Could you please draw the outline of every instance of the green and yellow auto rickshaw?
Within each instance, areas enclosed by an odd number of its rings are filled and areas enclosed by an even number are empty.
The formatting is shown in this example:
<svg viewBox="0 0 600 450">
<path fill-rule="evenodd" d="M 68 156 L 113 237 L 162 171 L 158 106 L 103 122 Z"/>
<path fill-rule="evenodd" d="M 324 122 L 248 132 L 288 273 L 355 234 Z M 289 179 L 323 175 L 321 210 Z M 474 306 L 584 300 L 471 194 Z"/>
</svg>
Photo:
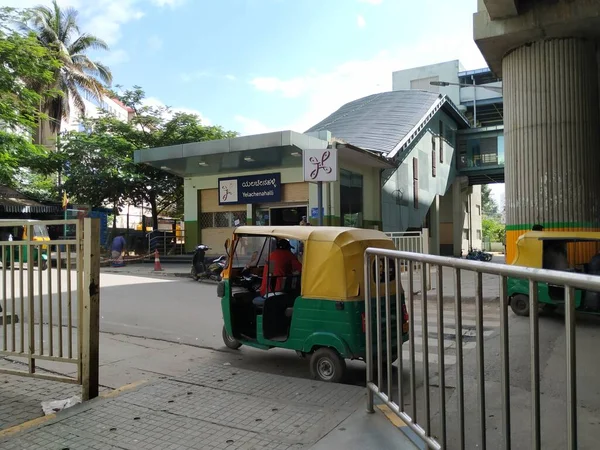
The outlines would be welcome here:
<svg viewBox="0 0 600 450">
<path fill-rule="evenodd" d="M 241 226 L 234 231 L 233 239 L 226 243 L 229 260 L 218 288 L 224 321 L 223 339 L 227 347 L 236 349 L 243 345 L 265 350 L 279 348 L 294 350 L 301 356 L 310 356 L 311 376 L 322 381 L 337 382 L 343 380 L 346 369 L 345 359 L 364 360 L 366 351 L 364 284 L 364 254 L 368 247 L 395 249 L 392 240 L 383 233 L 375 230 L 348 228 L 301 226 L 276 227 L 262 226 Z M 282 239 L 288 241 L 302 265 L 301 273 L 276 276 L 268 257 Z M 391 303 L 392 354 L 397 355 L 396 282 L 389 284 Z M 400 292 L 402 309 L 400 315 L 403 343 L 408 339 L 408 316 L 404 302 L 404 294 Z M 381 325 L 385 336 L 385 310 Z M 374 281 L 370 291 L 376 295 L 377 289 Z M 385 294 L 381 284 L 380 299 Z M 395 274 L 390 272 L 389 279 L 394 279 Z M 377 300 L 372 302 L 374 312 Z M 373 274 L 377 273 L 373 262 Z M 376 313 L 371 315 L 376 322 Z"/>
<path fill-rule="evenodd" d="M 530 231 L 519 237 L 516 244 L 517 250 L 515 259 L 509 264 L 513 265 L 595 275 L 600 275 L 600 233 L 590 232 L 560 232 Z M 507 281 L 507 291 L 509 303 L 514 313 L 521 316 L 528 316 L 530 312 L 529 293 L 529 284 L 527 280 L 510 277 Z M 564 307 L 564 286 L 545 283 L 538 283 L 538 302 L 542 311 L 550 312 L 559 307 Z M 577 311 L 595 314 L 600 314 L 600 293 L 575 289 L 575 306 Z"/>
<path fill-rule="evenodd" d="M 4 251 L 0 253 L 0 262 L 8 266 L 12 261 L 16 263 L 28 263 L 28 253 L 26 245 L 15 245 L 14 242 L 24 241 L 28 241 L 28 231 L 32 231 L 31 241 L 36 242 L 50 242 L 50 237 L 46 225 L 41 222 L 32 220 L 22 220 L 0 219 L 0 240 L 8 244 L 3 246 Z M 41 269 L 46 270 L 48 266 L 48 245 L 35 245 L 33 248 L 33 263 L 37 266 L 41 257 Z M 11 247 L 14 253 L 11 260 Z"/>
</svg>

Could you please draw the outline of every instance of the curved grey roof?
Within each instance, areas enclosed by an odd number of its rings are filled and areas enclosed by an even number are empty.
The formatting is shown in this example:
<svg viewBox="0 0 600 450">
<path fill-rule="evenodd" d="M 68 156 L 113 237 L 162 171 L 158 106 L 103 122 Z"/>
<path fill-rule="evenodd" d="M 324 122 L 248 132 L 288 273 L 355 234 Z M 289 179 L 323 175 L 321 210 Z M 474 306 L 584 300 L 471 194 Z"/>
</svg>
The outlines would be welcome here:
<svg viewBox="0 0 600 450">
<path fill-rule="evenodd" d="M 437 104 L 449 102 L 446 97 L 436 93 L 418 90 L 399 90 L 371 95 L 346 104 L 322 121 L 310 128 L 307 132 L 330 131 L 333 136 L 363 149 L 387 154 L 393 151 L 423 120 L 429 111 Z M 454 106 L 456 113 L 460 115 Z"/>
</svg>

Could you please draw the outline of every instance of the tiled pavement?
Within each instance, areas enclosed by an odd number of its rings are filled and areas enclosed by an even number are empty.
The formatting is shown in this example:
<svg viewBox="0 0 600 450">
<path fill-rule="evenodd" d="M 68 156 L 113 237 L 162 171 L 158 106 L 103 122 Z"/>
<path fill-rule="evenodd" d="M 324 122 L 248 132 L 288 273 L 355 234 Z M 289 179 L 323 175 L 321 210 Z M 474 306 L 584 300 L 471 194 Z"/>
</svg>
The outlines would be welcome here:
<svg viewBox="0 0 600 450">
<path fill-rule="evenodd" d="M 206 365 L 179 377 L 166 377 L 111 398 L 98 399 L 66 410 L 48 423 L 0 440 L 0 448 L 7 450 L 20 449 L 161 449 L 215 449 L 224 450 L 295 449 L 310 448 L 333 430 L 345 432 L 347 439 L 352 431 L 342 426 L 345 421 L 364 411 L 365 389 L 354 386 L 327 383 L 255 372 L 229 367 Z M 391 424 L 385 423 L 393 446 L 380 448 L 414 448 Z M 378 439 L 383 438 L 378 430 Z"/>
<path fill-rule="evenodd" d="M 59 382 L 0 373 L 0 431 L 44 415 L 41 405 L 41 401 L 62 400 L 77 395 L 81 395 L 81 386 Z M 0 369 L 27 370 L 26 366 L 11 361 L 5 358 L 0 358 Z M 45 373 L 45 371 L 38 368 L 38 373 Z M 101 393 L 107 390 L 101 388 Z"/>
</svg>

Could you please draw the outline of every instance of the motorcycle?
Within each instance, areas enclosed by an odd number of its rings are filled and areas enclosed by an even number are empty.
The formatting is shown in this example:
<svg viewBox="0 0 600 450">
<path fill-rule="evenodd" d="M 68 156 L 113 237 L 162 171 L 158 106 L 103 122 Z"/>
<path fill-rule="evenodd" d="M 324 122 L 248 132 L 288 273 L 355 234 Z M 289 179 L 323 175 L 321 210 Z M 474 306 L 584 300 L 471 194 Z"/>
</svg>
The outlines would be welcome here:
<svg viewBox="0 0 600 450">
<path fill-rule="evenodd" d="M 480 261 L 489 262 L 492 260 L 492 254 L 478 250 L 475 250 L 471 249 L 468 254 L 467 253 L 466 259 L 471 260 L 476 260 Z"/>
<path fill-rule="evenodd" d="M 206 251 L 212 248 L 202 244 L 197 246 L 194 255 L 192 262 L 191 275 L 192 278 L 198 281 L 204 280 L 221 281 L 221 274 L 227 263 L 227 256 L 222 255 L 213 260 L 206 260 Z"/>
</svg>

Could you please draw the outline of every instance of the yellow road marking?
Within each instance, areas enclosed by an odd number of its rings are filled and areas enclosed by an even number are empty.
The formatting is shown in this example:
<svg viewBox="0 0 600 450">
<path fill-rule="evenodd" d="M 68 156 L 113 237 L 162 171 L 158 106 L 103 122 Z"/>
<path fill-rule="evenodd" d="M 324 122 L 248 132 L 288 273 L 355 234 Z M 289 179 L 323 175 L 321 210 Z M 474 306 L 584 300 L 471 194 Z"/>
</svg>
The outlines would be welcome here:
<svg viewBox="0 0 600 450">
<path fill-rule="evenodd" d="M 138 381 L 122 386 L 114 390 L 100 395 L 100 397 L 105 398 L 112 398 L 116 397 L 122 393 L 136 388 L 143 384 L 147 383 L 149 381 L 147 380 L 138 380 Z"/>
<path fill-rule="evenodd" d="M 382 411 L 388 420 L 394 425 L 399 428 L 407 426 L 405 422 L 401 419 L 386 405 L 377 405 L 377 408 Z"/>
</svg>

